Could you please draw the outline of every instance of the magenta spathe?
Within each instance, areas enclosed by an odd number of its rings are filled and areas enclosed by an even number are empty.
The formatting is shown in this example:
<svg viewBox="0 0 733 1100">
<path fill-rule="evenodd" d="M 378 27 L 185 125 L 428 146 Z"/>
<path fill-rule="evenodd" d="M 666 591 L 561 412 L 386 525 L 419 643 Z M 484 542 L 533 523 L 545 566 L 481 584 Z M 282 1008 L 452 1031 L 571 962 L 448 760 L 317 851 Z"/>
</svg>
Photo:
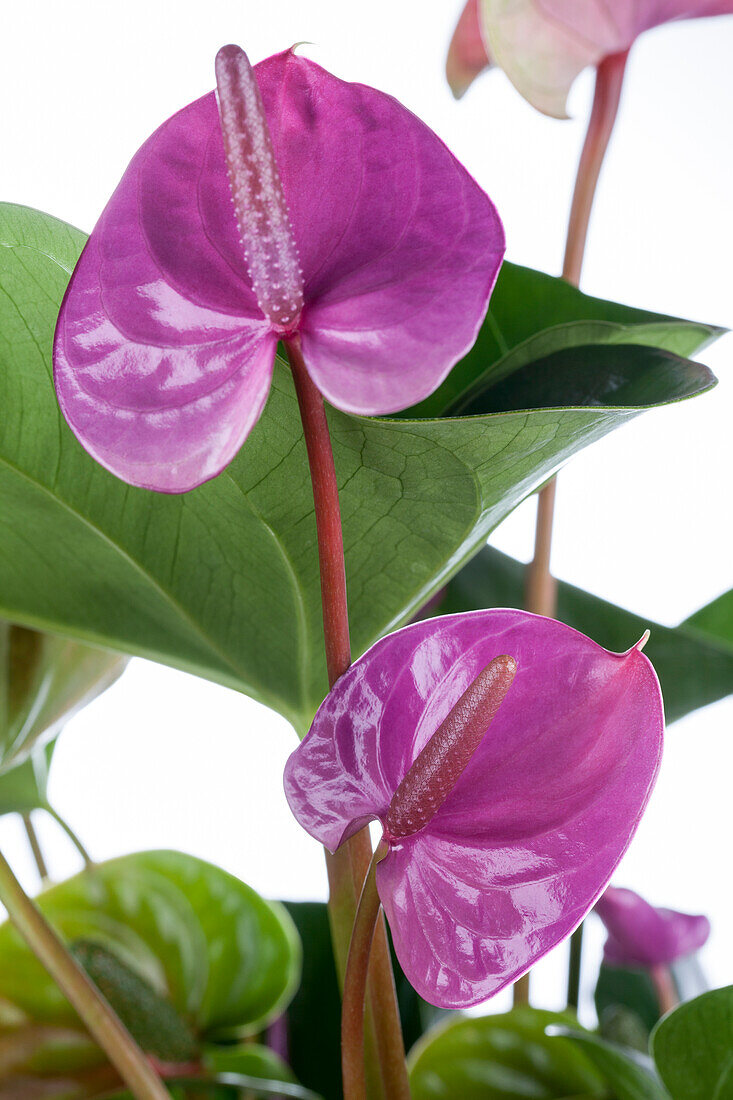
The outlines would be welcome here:
<svg viewBox="0 0 733 1100">
<path fill-rule="evenodd" d="M 432 392 L 475 341 L 506 247 L 502 226 L 493 204 L 433 132 L 393 98 L 366 86 L 342 81 L 290 49 L 251 68 L 242 50 L 225 46 L 216 61 L 221 111 L 212 91 L 164 123 L 137 152 L 90 237 L 72 277 L 59 317 L 54 346 L 55 385 L 64 415 L 84 447 L 100 463 L 134 486 L 181 493 L 217 475 L 232 459 L 261 414 L 269 392 L 278 338 L 297 339 L 310 376 L 328 401 L 347 413 L 388 414 L 412 405 Z M 279 299 L 286 292 L 291 312 Z"/>
<path fill-rule="evenodd" d="M 448 796 L 418 833 L 388 839 L 389 851 L 377 867 L 377 884 L 402 968 L 421 996 L 445 1008 L 475 1005 L 511 983 L 576 927 L 603 891 L 637 827 L 657 775 L 662 750 L 663 710 L 658 681 L 649 660 L 636 647 L 621 655 L 608 652 L 578 632 L 558 622 L 519 611 L 491 610 L 442 617 L 413 624 L 379 641 L 340 678 L 319 710 L 310 731 L 285 766 L 285 793 L 296 818 L 311 835 L 333 851 L 372 819 L 385 823 L 394 795 L 416 758 L 477 675 L 497 656 L 508 653 L 516 662 L 517 672 L 483 740 Z"/>
<path fill-rule="evenodd" d="M 710 934 L 710 924 L 707 916 L 683 913 L 665 908 L 654 907 L 638 894 L 627 888 L 609 887 L 596 904 L 595 910 L 605 925 L 608 935 L 604 948 L 604 961 L 612 966 L 650 968 L 671 963 L 696 951 L 704 945 Z"/>
</svg>

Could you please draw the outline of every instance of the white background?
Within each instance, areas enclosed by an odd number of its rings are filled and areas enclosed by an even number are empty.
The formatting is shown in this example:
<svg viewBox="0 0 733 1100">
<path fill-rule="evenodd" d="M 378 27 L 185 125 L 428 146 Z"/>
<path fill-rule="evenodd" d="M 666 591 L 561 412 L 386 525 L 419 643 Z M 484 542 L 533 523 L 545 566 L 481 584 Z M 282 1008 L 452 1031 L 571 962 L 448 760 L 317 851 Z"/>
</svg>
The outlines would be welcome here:
<svg viewBox="0 0 733 1100">
<path fill-rule="evenodd" d="M 374 0 L 357 6 L 338 0 L 286 0 L 257 4 L 243 0 L 129 0 L 123 5 L 95 0 L 29 0 L 4 11 L 0 95 L 0 199 L 29 204 L 90 230 L 136 147 L 170 114 L 212 87 L 214 52 L 227 41 L 238 41 L 255 61 L 303 39 L 309 56 L 344 78 L 363 81 L 396 95 L 438 132 L 494 199 L 506 224 L 509 258 L 557 274 L 561 263 L 566 215 L 592 89 L 589 72 L 578 80 L 570 100 L 574 122 L 546 120 L 523 102 L 500 71 L 484 76 L 460 104 L 453 101 L 443 79 L 444 54 L 459 10 L 458 0 Z M 141 848 L 176 847 L 217 862 L 270 897 L 323 898 L 327 889 L 321 851 L 292 821 L 281 791 L 282 766 L 296 739 L 283 719 L 234 692 L 137 660 L 114 688 L 70 724 L 59 746 L 52 779 L 52 798 L 98 859 Z M 599 190 L 583 279 L 584 290 L 641 307 L 733 326 L 731 182 L 731 136 L 733 17 L 672 25 L 646 34 L 632 53 L 619 121 Z M 669 410 L 652 412 L 579 456 L 561 476 L 554 560 L 556 574 L 660 622 L 676 623 L 733 584 L 730 499 L 733 338 L 727 337 L 703 357 L 722 379 L 712 394 Z M 733 702 L 728 699 L 671 727 L 662 774 L 642 826 L 614 881 L 642 891 L 652 902 L 710 914 L 715 929 L 703 960 L 716 985 L 733 982 L 733 941 L 730 936 L 730 777 L 733 772 Z M 530 554 L 535 504 L 528 501 L 494 534 L 493 544 L 526 560 Z M 534 990 L 537 1003 L 560 1006 L 565 952 L 562 947 L 536 968 Z M 38 885 L 17 819 L 0 820 L 0 842 L 30 889 Z M 56 878 L 74 872 L 79 860 L 52 823 L 41 822 L 40 834 Z M 586 968 L 587 992 L 603 935 L 593 919 Z M 497 997 L 490 1009 L 505 1008 L 507 997 Z"/>
</svg>

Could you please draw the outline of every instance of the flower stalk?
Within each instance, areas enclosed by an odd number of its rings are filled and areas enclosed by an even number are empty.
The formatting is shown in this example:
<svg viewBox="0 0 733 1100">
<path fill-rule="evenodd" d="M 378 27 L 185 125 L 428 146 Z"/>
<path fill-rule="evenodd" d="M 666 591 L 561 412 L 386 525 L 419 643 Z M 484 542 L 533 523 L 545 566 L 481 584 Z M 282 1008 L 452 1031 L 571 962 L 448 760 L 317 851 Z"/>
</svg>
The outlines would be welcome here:
<svg viewBox="0 0 733 1100">
<path fill-rule="evenodd" d="M 575 287 L 579 285 L 589 224 L 599 176 L 618 112 L 628 54 L 627 50 L 605 57 L 598 65 L 593 103 L 585 140 L 579 163 L 568 226 L 562 276 Z M 550 564 L 556 493 L 555 477 L 538 494 L 534 555 L 526 571 L 525 606 L 529 611 L 553 618 L 556 610 L 556 582 L 550 571 Z M 573 999 L 577 999 L 574 969 L 579 973 L 582 947 L 582 926 L 573 934 L 568 982 L 568 1004 L 572 1007 Z M 515 985 L 514 1004 L 529 1004 L 529 974 Z"/>
<path fill-rule="evenodd" d="M 342 531 L 338 489 L 329 430 L 323 399 L 306 368 L 297 336 L 286 340 L 285 345 L 297 395 L 310 467 L 316 519 L 326 660 L 330 688 L 351 664 L 351 655 Z M 366 1076 L 370 1096 L 394 1100 L 404 1100 L 410 1096 L 401 1026 L 384 919 L 376 912 L 376 926 L 368 968 L 366 1018 L 366 1059 L 360 1057 L 360 1071 Z M 373 857 L 368 829 L 363 829 L 333 854 L 326 852 L 329 887 L 329 912 L 339 980 L 344 984 L 348 955 L 359 897 Z"/>
<path fill-rule="evenodd" d="M 102 995 L 67 950 L 63 943 L 33 902 L 24 892 L 7 861 L 0 852 L 0 899 L 7 909 L 9 918 L 29 947 L 57 984 L 79 1016 L 93 1038 L 103 1050 L 137 1100 L 169 1100 L 169 1093 L 148 1060 Z"/>
</svg>

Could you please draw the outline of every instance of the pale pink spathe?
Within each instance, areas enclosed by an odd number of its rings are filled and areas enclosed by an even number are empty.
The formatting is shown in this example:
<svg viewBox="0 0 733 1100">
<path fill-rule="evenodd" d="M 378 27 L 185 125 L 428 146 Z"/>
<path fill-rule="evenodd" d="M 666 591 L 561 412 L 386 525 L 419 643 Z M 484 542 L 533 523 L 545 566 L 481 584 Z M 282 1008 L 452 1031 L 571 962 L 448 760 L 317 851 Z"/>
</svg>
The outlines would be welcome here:
<svg viewBox="0 0 733 1100">
<path fill-rule="evenodd" d="M 652 28 L 671 21 L 733 13 L 733 0 L 578 0 L 480 0 L 482 34 L 492 61 L 503 69 L 520 93 L 536 108 L 552 117 L 565 118 L 568 93 L 575 78 L 586 66 L 597 66 L 604 57 L 628 50 L 639 35 Z"/>
</svg>

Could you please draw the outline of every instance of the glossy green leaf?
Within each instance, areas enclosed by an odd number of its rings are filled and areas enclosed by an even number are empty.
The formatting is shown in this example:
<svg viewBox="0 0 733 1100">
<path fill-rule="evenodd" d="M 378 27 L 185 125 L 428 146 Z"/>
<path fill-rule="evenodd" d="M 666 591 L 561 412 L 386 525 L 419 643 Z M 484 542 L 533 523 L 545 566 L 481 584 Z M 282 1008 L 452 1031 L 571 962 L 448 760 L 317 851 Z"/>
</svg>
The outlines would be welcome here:
<svg viewBox="0 0 733 1100">
<path fill-rule="evenodd" d="M 287 1005 L 299 980 L 300 944 L 290 918 L 278 904 L 266 902 L 239 880 L 208 863 L 174 851 L 138 853 L 105 862 L 41 893 L 37 900 L 43 913 L 68 943 L 83 940 L 97 944 L 112 954 L 160 997 L 165 998 L 200 1036 L 255 1032 Z M 74 1026 L 76 1018 L 72 1008 L 8 922 L 0 926 L 0 998 L 16 1006 L 40 1023 Z"/>
<path fill-rule="evenodd" d="M 549 1026 L 579 1026 L 572 1016 L 530 1008 L 518 1008 L 509 1013 L 451 1021 L 427 1033 L 409 1055 L 412 1100 L 517 1100 L 530 1097 L 537 1100 L 589 1100 L 594 1097 L 609 1097 L 603 1077 L 572 1040 L 549 1036 L 546 1031 Z"/>
<path fill-rule="evenodd" d="M 733 592 L 728 593 L 675 628 L 668 628 L 645 619 L 562 581 L 558 586 L 558 618 L 586 634 L 608 649 L 623 652 L 635 643 L 648 627 L 652 633 L 644 651 L 654 665 L 661 682 L 668 722 L 672 722 L 693 711 L 733 692 Z M 430 613 L 445 613 L 497 606 L 522 607 L 525 570 L 523 564 L 487 546 L 450 581 L 439 604 Z"/>
<path fill-rule="evenodd" d="M 121 674 L 127 662 L 127 657 L 0 621 L 0 773 L 26 759 L 35 745 L 51 740 L 71 717 L 113 683 Z"/>
<path fill-rule="evenodd" d="M 578 1045 L 600 1072 L 611 1090 L 615 1100 L 669 1100 L 668 1094 L 659 1081 L 651 1061 L 648 1057 L 606 1041 L 591 1033 L 563 1027 L 550 1029 L 552 1034 L 566 1038 Z"/>
<path fill-rule="evenodd" d="M 733 1100 L 733 985 L 708 992 L 681 1005 L 661 1020 L 652 1034 L 652 1051 L 660 1076 L 674 1100 Z"/>
<path fill-rule="evenodd" d="M 48 744 L 35 747 L 29 756 L 21 763 L 0 773 L 0 815 L 11 813 L 27 814 L 36 809 L 46 808 L 48 804 L 47 797 L 47 788 L 50 763 L 55 744 L 55 740 Z"/>
<path fill-rule="evenodd" d="M 60 417 L 51 384 L 50 348 L 57 308 L 84 238 L 76 229 L 25 208 L 4 206 L 0 214 L 0 403 L 7 412 L 0 425 L 0 612 L 13 621 L 172 664 L 240 689 L 282 711 L 302 733 L 326 690 L 313 508 L 304 447 L 290 373 L 278 362 L 266 411 L 237 458 L 219 478 L 184 496 L 166 497 L 126 486 L 95 465 L 75 441 Z M 595 302 L 557 280 L 508 266 L 477 348 L 455 374 L 461 389 L 517 344 L 553 325 L 587 319 L 625 326 L 656 327 L 652 348 L 626 334 L 623 341 L 544 347 L 541 359 L 503 375 L 494 412 L 490 392 L 482 394 L 482 415 L 428 420 L 419 409 L 399 419 L 367 419 L 329 411 L 341 497 L 353 648 L 360 653 L 383 633 L 404 622 L 481 546 L 489 531 L 572 454 L 650 406 L 700 393 L 714 383 L 708 369 L 675 356 L 669 348 L 688 353 L 716 333 L 713 329 Z M 450 395 L 440 395 L 430 415 L 443 412 Z M 543 408 L 533 396 L 540 380 Z"/>
</svg>

